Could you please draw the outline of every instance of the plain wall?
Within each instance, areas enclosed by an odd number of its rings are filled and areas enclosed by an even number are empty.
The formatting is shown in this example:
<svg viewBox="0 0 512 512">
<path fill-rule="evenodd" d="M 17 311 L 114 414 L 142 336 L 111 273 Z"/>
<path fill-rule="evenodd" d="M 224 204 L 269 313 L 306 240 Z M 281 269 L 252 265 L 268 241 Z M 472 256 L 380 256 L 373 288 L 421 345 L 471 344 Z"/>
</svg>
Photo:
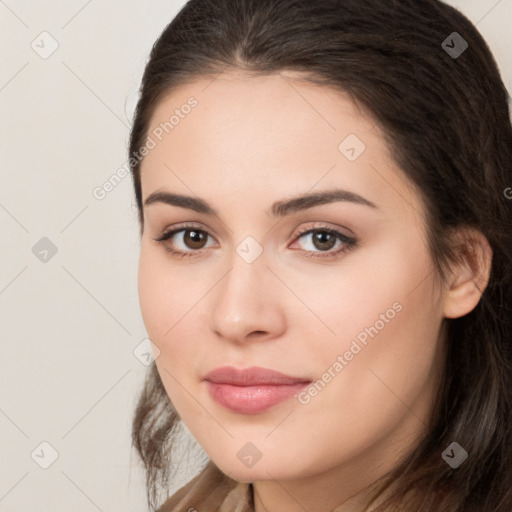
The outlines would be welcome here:
<svg viewBox="0 0 512 512">
<path fill-rule="evenodd" d="M 1 149 L 0 219 L 2 244 L 0 274 L 0 512 L 41 512 L 145 511 L 144 475 L 130 440 L 131 418 L 147 367 L 133 353 L 146 336 L 137 297 L 138 227 L 131 177 L 127 176 L 101 200 L 92 194 L 125 164 L 133 99 L 152 43 L 185 2 L 181 1 L 158 1 L 134 2 L 86 0 L 31 2 L 27 0 L 0 1 L 0 40 L 2 48 L 0 73 Z M 476 24 L 494 52 L 509 92 L 512 88 L 511 0 L 451 0 L 454 4 Z M 182 471 L 172 487 L 176 490 L 197 472 L 193 465 L 188 471 Z M 46 470 L 41 467 L 52 462 L 52 448 L 42 442 L 49 443 L 59 456 Z M 56 42 L 58 49 L 46 58 L 42 58 Z"/>
</svg>

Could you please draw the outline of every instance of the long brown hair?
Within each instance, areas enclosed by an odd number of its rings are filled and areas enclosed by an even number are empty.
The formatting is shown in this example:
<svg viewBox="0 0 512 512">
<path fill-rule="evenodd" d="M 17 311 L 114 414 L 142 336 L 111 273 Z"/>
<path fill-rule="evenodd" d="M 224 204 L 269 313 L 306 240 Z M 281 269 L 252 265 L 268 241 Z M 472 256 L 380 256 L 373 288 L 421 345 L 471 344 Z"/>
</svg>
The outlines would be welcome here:
<svg viewBox="0 0 512 512">
<path fill-rule="evenodd" d="M 135 155 L 144 144 L 153 112 L 163 97 L 180 85 L 230 70 L 266 75 L 286 70 L 300 71 L 311 83 L 326 84 L 347 94 L 370 111 L 381 126 L 397 164 L 418 187 L 427 207 L 428 248 L 440 278 L 444 279 L 448 265 L 458 258 L 449 237 L 453 227 L 473 226 L 486 236 L 493 250 L 491 277 L 477 307 L 462 318 L 444 319 L 447 335 L 445 370 L 426 438 L 385 478 L 382 489 L 394 482 L 396 490 L 377 510 L 413 510 L 417 512 L 510 512 L 512 508 L 512 199 L 512 134 L 508 95 L 491 52 L 475 26 L 456 9 L 436 0 L 189 0 L 154 44 L 144 72 L 130 138 L 130 155 Z M 159 486 L 167 488 L 171 454 L 180 418 L 167 396 L 154 362 L 149 371 L 134 414 L 132 438 L 146 470 L 148 503 L 154 507 Z M 440 455 L 455 440 L 469 453 L 469 460 L 453 470 Z M 144 221 L 141 201 L 140 160 L 130 160 L 142 234 Z"/>
</svg>

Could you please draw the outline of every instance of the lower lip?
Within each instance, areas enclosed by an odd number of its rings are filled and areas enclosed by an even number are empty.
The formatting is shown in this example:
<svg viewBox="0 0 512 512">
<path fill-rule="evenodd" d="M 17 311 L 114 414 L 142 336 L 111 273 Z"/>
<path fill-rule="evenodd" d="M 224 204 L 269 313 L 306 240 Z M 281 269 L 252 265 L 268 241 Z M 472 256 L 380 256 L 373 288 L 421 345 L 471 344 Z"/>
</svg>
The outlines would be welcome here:
<svg viewBox="0 0 512 512">
<path fill-rule="evenodd" d="M 248 414 L 254 414 L 262 412 L 279 403 L 299 393 L 302 389 L 310 384 L 309 382 L 290 385 L 268 385 L 238 386 L 207 381 L 206 380 L 210 394 L 218 403 L 231 410 L 239 413 Z"/>
</svg>

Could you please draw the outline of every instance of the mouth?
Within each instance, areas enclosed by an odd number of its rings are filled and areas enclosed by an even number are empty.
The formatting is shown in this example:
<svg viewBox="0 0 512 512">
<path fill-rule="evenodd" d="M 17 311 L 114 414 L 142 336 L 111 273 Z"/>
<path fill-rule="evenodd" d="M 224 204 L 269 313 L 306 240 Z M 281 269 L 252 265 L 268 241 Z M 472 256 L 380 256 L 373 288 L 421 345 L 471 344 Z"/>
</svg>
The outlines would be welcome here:
<svg viewBox="0 0 512 512">
<path fill-rule="evenodd" d="M 229 384 L 237 386 L 277 385 L 292 385 L 301 383 L 312 382 L 308 379 L 299 377 L 293 377 L 277 371 L 265 368 L 257 367 L 252 367 L 245 369 L 239 369 L 229 366 L 223 366 L 215 369 L 207 374 L 203 379 L 212 383 L 223 384 Z"/>
<path fill-rule="evenodd" d="M 300 377 L 293 377 L 274 370 L 257 367 L 253 367 L 241 370 L 224 366 L 216 369 L 206 375 L 205 380 L 210 394 L 219 404 L 232 411 L 244 414 L 255 414 L 263 412 L 271 407 L 288 399 L 295 395 L 312 382 L 311 380 Z"/>
</svg>

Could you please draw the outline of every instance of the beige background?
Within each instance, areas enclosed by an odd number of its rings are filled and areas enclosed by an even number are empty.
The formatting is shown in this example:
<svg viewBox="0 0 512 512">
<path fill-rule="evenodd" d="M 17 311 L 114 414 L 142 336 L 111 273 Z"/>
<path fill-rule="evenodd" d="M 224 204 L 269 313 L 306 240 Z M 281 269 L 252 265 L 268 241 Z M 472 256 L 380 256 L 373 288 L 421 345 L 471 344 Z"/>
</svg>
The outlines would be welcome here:
<svg viewBox="0 0 512 512">
<path fill-rule="evenodd" d="M 123 2 L 119 0 L 53 0 L 45 2 L 22 0 L 0 0 L 0 40 L 3 50 L 0 70 L 1 156 L 0 217 L 2 244 L 0 272 L 0 512 L 40 512 L 146 511 L 143 474 L 130 442 L 130 423 L 135 402 L 146 368 L 143 363 L 145 331 L 138 305 L 136 278 L 138 258 L 137 216 L 129 175 L 99 201 L 92 193 L 126 162 L 129 121 L 134 97 L 149 50 L 157 36 L 185 2 L 176 1 Z M 512 36 L 510 32 L 512 0 L 450 0 L 477 25 L 496 56 L 509 92 L 512 88 Z M 195 473 L 194 465 L 182 470 L 173 488 L 179 487 Z M 46 58 L 40 57 L 57 45 L 56 51 Z"/>
</svg>

